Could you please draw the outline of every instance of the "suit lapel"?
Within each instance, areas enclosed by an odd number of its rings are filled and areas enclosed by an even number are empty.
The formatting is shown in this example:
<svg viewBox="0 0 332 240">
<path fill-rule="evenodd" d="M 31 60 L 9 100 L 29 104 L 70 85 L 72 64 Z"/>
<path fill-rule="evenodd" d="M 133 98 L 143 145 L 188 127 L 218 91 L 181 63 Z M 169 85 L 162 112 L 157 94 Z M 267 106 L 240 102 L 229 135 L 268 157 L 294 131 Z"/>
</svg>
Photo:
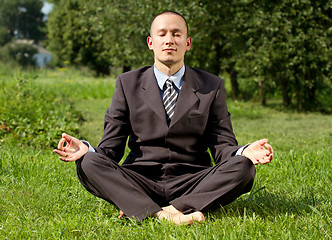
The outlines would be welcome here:
<svg viewBox="0 0 332 240">
<path fill-rule="evenodd" d="M 186 66 L 183 84 L 178 98 L 177 103 L 171 123 L 170 127 L 180 120 L 183 116 L 199 99 L 196 94 L 198 88 L 198 82 L 196 74 L 194 74 L 193 70 Z M 157 84 L 153 70 L 153 67 L 150 67 L 142 76 L 141 93 L 146 104 L 148 106 L 161 118 L 163 123 L 167 126 L 166 120 L 166 116 L 163 104 L 160 93 L 160 90 Z"/>
<path fill-rule="evenodd" d="M 196 94 L 196 92 L 198 88 L 198 84 L 196 74 L 194 74 L 193 70 L 186 66 L 186 67 L 183 84 L 178 98 L 173 117 L 171 122 L 170 127 L 180 120 L 183 116 L 199 99 Z"/>
<path fill-rule="evenodd" d="M 163 104 L 160 93 L 160 90 L 157 84 L 153 70 L 153 66 L 146 71 L 142 77 L 142 82 L 141 87 L 144 101 L 165 123 L 166 125 L 166 116 Z"/>
</svg>

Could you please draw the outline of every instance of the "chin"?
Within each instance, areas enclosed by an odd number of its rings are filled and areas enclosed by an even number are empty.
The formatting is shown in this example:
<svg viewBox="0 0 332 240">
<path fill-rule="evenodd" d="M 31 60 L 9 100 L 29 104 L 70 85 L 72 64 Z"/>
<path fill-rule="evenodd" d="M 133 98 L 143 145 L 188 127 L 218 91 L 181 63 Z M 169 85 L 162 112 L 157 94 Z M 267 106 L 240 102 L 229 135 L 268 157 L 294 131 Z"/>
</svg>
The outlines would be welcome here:
<svg viewBox="0 0 332 240">
<path fill-rule="evenodd" d="M 160 61 L 160 62 L 166 65 L 171 64 L 175 64 L 173 63 L 177 62 L 171 59 L 166 59 L 162 61 Z"/>
</svg>

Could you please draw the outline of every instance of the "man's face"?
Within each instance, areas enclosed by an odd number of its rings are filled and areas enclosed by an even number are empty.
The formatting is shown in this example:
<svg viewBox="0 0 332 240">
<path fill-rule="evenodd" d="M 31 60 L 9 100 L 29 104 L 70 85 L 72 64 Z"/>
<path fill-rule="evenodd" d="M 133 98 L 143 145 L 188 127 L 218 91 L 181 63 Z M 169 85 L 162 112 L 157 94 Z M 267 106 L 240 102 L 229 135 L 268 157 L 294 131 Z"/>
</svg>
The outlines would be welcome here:
<svg viewBox="0 0 332 240">
<path fill-rule="evenodd" d="M 150 50 L 153 50 L 155 58 L 155 63 L 157 66 L 161 64 L 165 65 L 168 67 L 178 64 L 182 66 L 184 60 L 184 56 L 186 51 L 190 50 L 192 39 L 187 37 L 187 30 L 185 21 L 179 16 L 175 14 L 164 14 L 157 17 L 153 22 L 151 28 L 151 36 L 147 40 L 148 46 Z"/>
</svg>

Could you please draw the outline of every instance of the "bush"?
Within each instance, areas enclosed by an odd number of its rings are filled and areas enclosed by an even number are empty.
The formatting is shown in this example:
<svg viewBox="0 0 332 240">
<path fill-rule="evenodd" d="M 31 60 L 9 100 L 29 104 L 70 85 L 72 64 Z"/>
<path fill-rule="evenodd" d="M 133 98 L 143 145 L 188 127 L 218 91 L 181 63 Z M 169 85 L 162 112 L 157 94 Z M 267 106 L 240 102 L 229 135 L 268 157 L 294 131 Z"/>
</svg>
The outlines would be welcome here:
<svg viewBox="0 0 332 240">
<path fill-rule="evenodd" d="M 72 105 L 66 96 L 57 92 L 51 88 L 43 87 L 35 83 L 36 75 L 30 74 L 31 75 L 18 73 L 11 82 L 2 82 L 0 86 L 1 90 L 0 102 L 2 103 L 0 106 L 0 137 L 1 141 L 14 141 L 20 144 L 25 144 L 43 148 L 55 147 L 61 136 L 62 132 L 66 131 L 72 134 L 78 135 L 78 123 L 81 117 L 79 113 L 73 109 Z"/>
<path fill-rule="evenodd" d="M 24 43 L 19 43 L 11 42 L 3 46 L 0 50 L 0 56 L 3 61 L 11 61 L 15 62 L 21 66 L 26 67 L 31 66 L 35 66 L 35 60 L 33 59 L 33 55 L 37 53 L 37 49 L 30 44 Z"/>
<path fill-rule="evenodd" d="M 0 26 L 0 46 L 4 45 L 9 42 L 10 42 L 11 38 L 12 38 L 8 32 L 8 29 L 6 27 L 2 26 Z"/>
</svg>

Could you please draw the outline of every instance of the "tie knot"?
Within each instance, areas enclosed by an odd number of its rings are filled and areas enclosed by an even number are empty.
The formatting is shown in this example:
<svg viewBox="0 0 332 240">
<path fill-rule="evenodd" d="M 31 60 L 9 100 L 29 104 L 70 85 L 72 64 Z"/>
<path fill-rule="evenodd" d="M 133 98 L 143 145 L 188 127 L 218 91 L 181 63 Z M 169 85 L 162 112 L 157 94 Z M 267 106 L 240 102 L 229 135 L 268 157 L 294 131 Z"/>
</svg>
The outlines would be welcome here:
<svg viewBox="0 0 332 240">
<path fill-rule="evenodd" d="M 173 82 L 172 81 L 171 79 L 167 79 L 165 83 L 167 88 L 171 87 Z"/>
</svg>

